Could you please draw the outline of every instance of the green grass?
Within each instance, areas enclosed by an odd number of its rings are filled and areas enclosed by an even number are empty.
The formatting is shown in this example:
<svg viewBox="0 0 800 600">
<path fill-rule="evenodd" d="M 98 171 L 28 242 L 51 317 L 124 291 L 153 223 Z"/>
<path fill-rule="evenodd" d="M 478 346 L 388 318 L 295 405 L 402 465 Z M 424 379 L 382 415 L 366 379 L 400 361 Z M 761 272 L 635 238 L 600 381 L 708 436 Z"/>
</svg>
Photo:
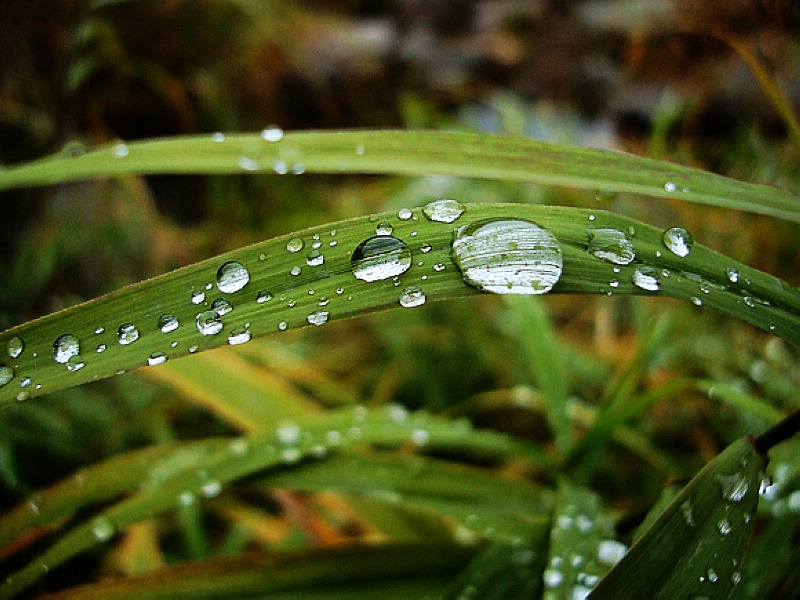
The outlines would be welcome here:
<svg viewBox="0 0 800 600">
<path fill-rule="evenodd" d="M 773 495 L 757 509 L 759 485 L 767 460 L 745 439 L 797 409 L 792 372 L 794 346 L 800 341 L 800 291 L 775 277 L 704 247 L 699 240 L 675 246 L 660 228 L 606 210 L 505 203 L 447 204 L 456 213 L 431 218 L 442 206 L 420 198 L 403 208 L 315 226 L 225 253 L 17 326 L 1 334 L 0 423 L 8 439 L 20 443 L 26 430 L 67 435 L 63 414 L 82 419 L 95 435 L 141 418 L 143 438 L 28 496 L 0 518 L 0 597 L 47 588 L 48 579 L 88 555 L 121 565 L 118 578 L 96 582 L 89 570 L 73 581 L 67 597 L 243 597 L 270 592 L 277 598 L 382 598 L 389 597 L 572 598 L 598 585 L 591 598 L 698 595 L 717 599 L 767 583 L 768 574 L 749 571 L 744 557 L 757 518 L 768 532 L 773 519 L 788 517 L 797 528 L 798 447 L 791 440 L 774 449 L 782 466 Z M 171 173 L 348 173 L 420 176 L 433 174 L 526 182 L 677 199 L 798 221 L 798 198 L 774 187 L 751 184 L 660 161 L 497 136 L 435 132 L 354 131 L 294 133 L 269 142 L 261 134 L 181 138 L 112 145 L 71 156 L 58 156 L 0 171 L 0 189 L 56 184 L 88 178 Z M 635 345 L 605 361 L 587 356 L 559 335 L 545 297 L 574 296 L 576 309 L 615 297 L 644 296 L 634 310 L 671 299 L 672 315 L 701 311 L 747 322 L 786 344 L 769 379 L 782 403 L 772 403 L 730 385 L 690 372 L 666 382 L 652 383 L 653 372 L 676 355 L 686 360 L 703 330 L 681 335 L 675 318 L 645 316 L 636 324 Z M 612 503 L 614 493 L 630 504 L 638 484 L 647 503 L 669 477 L 692 477 L 699 467 L 659 439 L 658 410 L 671 401 L 679 436 L 682 399 L 698 389 L 721 410 L 720 422 L 708 422 L 724 452 L 712 459 L 670 503 L 661 503 L 635 536 L 620 517 L 637 507 Z M 387 369 L 370 369 L 371 348 L 353 345 L 342 321 L 358 316 L 393 354 Z M 499 374 L 492 398 L 454 398 L 446 392 L 486 364 Z M 311 341 L 331 330 L 334 351 L 298 358 L 289 348 L 302 327 Z M 488 307 L 479 300 L 482 272 L 500 278 L 498 291 L 516 294 Z M 175 406 L 198 408 L 183 413 L 202 433 L 198 439 L 181 439 L 171 427 Z M 381 391 L 405 387 L 410 407 L 427 408 L 441 398 L 441 416 L 386 403 Z M 448 335 L 465 355 L 457 365 L 440 365 L 435 352 Z M 518 418 L 544 432 L 545 444 L 507 434 Z M 403 327 L 429 332 L 425 347 L 407 348 Z M 104 378 L 95 395 L 70 397 L 71 388 Z M 143 391 L 117 391 L 141 367 Z M 364 532 L 356 546 L 343 545 L 348 524 Z M 487 224 L 509 223 L 518 228 L 479 236 Z M 335 377 L 350 362 L 361 381 Z M 368 406 L 356 405 L 364 387 L 374 390 Z M 6 478 L 21 477 L 6 457 Z M 114 413 L 119 402 L 130 402 L 129 413 Z M 790 586 L 797 569 L 780 571 Z M 365 277 L 360 255 L 375 269 Z M 285 347 L 262 343 L 280 335 Z M 370 240 L 385 252 L 369 256 Z M 159 400 L 137 397 L 153 388 Z M 475 429 L 460 413 L 486 426 Z M 536 276 L 521 282 L 519 269 Z"/>
</svg>

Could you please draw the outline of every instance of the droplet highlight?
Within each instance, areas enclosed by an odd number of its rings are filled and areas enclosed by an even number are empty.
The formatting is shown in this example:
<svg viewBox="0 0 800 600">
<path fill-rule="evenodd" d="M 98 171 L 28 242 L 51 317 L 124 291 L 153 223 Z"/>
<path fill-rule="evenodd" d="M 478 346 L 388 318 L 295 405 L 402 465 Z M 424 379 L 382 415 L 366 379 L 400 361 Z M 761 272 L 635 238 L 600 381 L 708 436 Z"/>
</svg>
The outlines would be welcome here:
<svg viewBox="0 0 800 600">
<path fill-rule="evenodd" d="M 614 229 L 594 229 L 588 231 L 590 238 L 587 249 L 591 255 L 615 264 L 626 265 L 632 262 L 635 258 L 635 248 L 624 232 Z"/>
<path fill-rule="evenodd" d="M 54 343 L 54 361 L 61 364 L 66 364 L 71 358 L 80 354 L 80 341 L 75 335 L 69 334 L 65 334 L 58 337 Z"/>
<path fill-rule="evenodd" d="M 419 287 L 413 286 L 408 286 L 401 294 L 399 298 L 399 304 L 405 308 L 410 308 L 420 306 L 425 304 L 427 298 L 423 291 Z"/>
<path fill-rule="evenodd" d="M 369 282 L 383 280 L 397 276 L 405 272 L 410 268 L 412 261 L 411 251 L 403 241 L 391 235 L 384 235 L 369 238 L 357 246 L 351 257 L 351 269 L 354 276 L 358 279 Z"/>
<path fill-rule="evenodd" d="M 216 285 L 220 292 L 228 294 L 234 293 L 244 288 L 249 283 L 249 273 L 245 267 L 240 263 L 235 261 L 230 261 L 225 263 L 218 269 L 216 277 Z"/>
<path fill-rule="evenodd" d="M 662 241 L 665 247 L 678 257 L 686 257 L 690 253 L 693 242 L 692 236 L 686 229 L 679 227 L 673 227 L 664 231 L 662 235 Z"/>
<path fill-rule="evenodd" d="M 121 345 L 128 345 L 133 343 L 139 339 L 140 334 L 138 329 L 132 323 L 125 323 L 118 328 L 117 337 L 118 343 Z"/>
</svg>

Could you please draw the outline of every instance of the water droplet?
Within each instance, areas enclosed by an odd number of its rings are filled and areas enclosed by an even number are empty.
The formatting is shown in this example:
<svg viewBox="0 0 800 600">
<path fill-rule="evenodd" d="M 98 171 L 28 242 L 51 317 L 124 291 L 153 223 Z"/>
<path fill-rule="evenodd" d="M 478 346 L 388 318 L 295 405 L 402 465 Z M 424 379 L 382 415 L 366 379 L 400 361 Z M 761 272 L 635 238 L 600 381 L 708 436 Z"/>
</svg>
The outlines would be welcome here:
<svg viewBox="0 0 800 600">
<path fill-rule="evenodd" d="M 5 365 L 0 365 L 0 387 L 6 386 L 9 382 L 13 380 L 15 374 L 13 368 Z"/>
<path fill-rule="evenodd" d="M 221 143 L 225 141 L 225 135 L 221 132 L 214 132 L 212 135 L 212 141 L 216 143 Z"/>
<path fill-rule="evenodd" d="M 281 331 L 285 331 L 288 327 L 288 325 L 285 320 L 278 323 L 278 329 Z"/>
<path fill-rule="evenodd" d="M 229 313 L 234 309 L 230 302 L 223 298 L 219 298 L 214 300 L 211 306 L 211 310 L 215 311 L 219 316 L 223 316 Z"/>
<path fill-rule="evenodd" d="M 351 268 L 354 276 L 361 280 L 369 282 L 387 279 L 402 274 L 410 268 L 412 260 L 411 252 L 407 245 L 399 239 L 390 235 L 382 235 L 369 238 L 357 246 L 351 257 Z"/>
<path fill-rule="evenodd" d="M 614 279 L 609 282 L 609 286 L 612 288 L 618 288 L 620 284 L 620 283 L 618 280 Z"/>
<path fill-rule="evenodd" d="M 432 247 L 431 245 L 427 243 L 423 243 L 420 247 L 420 252 L 424 254 L 426 254 L 431 251 Z"/>
<path fill-rule="evenodd" d="M 123 158 L 129 156 L 129 150 L 128 146 L 124 143 L 116 143 L 112 148 L 112 155 L 117 158 Z"/>
<path fill-rule="evenodd" d="M 631 263 L 635 258 L 635 249 L 633 243 L 629 240 L 624 232 L 614 229 L 594 229 L 588 231 L 590 238 L 587 248 L 590 254 L 607 261 L 615 264 L 624 265 Z"/>
<path fill-rule="evenodd" d="M 502 294 L 540 294 L 550 291 L 562 274 L 562 250 L 556 238 L 548 231 L 529 221 L 513 219 L 481 221 L 464 226 L 457 231 L 452 246 L 451 256 L 459 269 L 465 282 L 482 290 Z"/>
<path fill-rule="evenodd" d="M 23 402 L 27 400 L 30 396 L 30 392 L 26 390 L 22 391 L 20 391 L 16 396 L 15 398 L 17 402 Z"/>
<path fill-rule="evenodd" d="M 63 364 L 67 363 L 69 359 L 80 354 L 80 343 L 77 337 L 71 334 L 65 334 L 58 337 L 54 343 L 54 358 L 57 363 Z"/>
<path fill-rule="evenodd" d="M 619 541 L 611 540 L 603 540 L 598 543 L 597 552 L 597 560 L 608 565 L 613 565 L 619 562 L 624 557 L 627 552 L 627 546 Z"/>
<path fill-rule="evenodd" d="M 104 344 L 99 344 L 96 349 L 96 353 L 100 353 L 105 352 L 105 351 L 107 348 L 108 347 Z"/>
<path fill-rule="evenodd" d="M 708 580 L 708 581 L 712 583 L 716 583 L 719 579 L 718 575 L 717 574 L 714 569 L 709 568 L 707 572 Z"/>
<path fill-rule="evenodd" d="M 745 476 L 739 473 L 735 473 L 731 475 L 719 475 L 714 478 L 720 486 L 723 498 L 735 502 L 741 502 L 748 492 L 748 482 Z"/>
<path fill-rule="evenodd" d="M 731 532 L 732 528 L 731 523 L 726 519 L 721 519 L 717 524 L 719 531 L 721 535 L 726 536 Z"/>
<path fill-rule="evenodd" d="M 218 334 L 223 328 L 223 324 L 217 311 L 213 310 L 209 310 L 198 314 L 196 318 L 196 327 L 201 334 L 207 336 Z"/>
<path fill-rule="evenodd" d="M 400 220 L 408 220 L 412 218 L 413 214 L 411 210 L 407 208 L 402 208 L 398 210 L 398 214 L 397 215 Z"/>
<path fill-rule="evenodd" d="M 297 424 L 290 422 L 286 422 L 276 429 L 275 435 L 279 443 L 286 445 L 293 445 L 299 442 L 302 431 Z"/>
<path fill-rule="evenodd" d="M 665 190 L 669 193 L 671 193 L 675 192 L 677 188 L 676 184 L 670 181 L 667 181 L 663 186 Z"/>
<path fill-rule="evenodd" d="M 275 160 L 273 163 L 273 170 L 278 174 L 286 174 L 288 171 L 288 167 L 285 161 L 281 160 Z"/>
<path fill-rule="evenodd" d="M 78 371 L 85 367 L 84 361 L 78 356 L 73 356 L 68 360 L 66 364 L 68 371 L 73 372 Z"/>
<path fill-rule="evenodd" d="M 588 217 L 587 217 L 590 222 L 594 222 L 596 218 L 597 217 L 593 214 L 589 214 Z"/>
<path fill-rule="evenodd" d="M 411 438 L 414 444 L 418 446 L 422 446 L 427 445 L 430 439 L 430 435 L 428 431 L 424 429 L 418 428 L 412 432 Z"/>
<path fill-rule="evenodd" d="M 637 267 L 632 277 L 632 280 L 635 286 L 648 291 L 658 291 L 660 288 L 660 283 L 658 277 L 658 272 L 655 268 L 648 266 Z"/>
<path fill-rule="evenodd" d="M 273 295 L 268 291 L 263 291 L 259 292 L 256 298 L 256 302 L 260 304 L 263 303 L 270 301 L 273 297 Z"/>
<path fill-rule="evenodd" d="M 105 332 L 105 328 L 102 326 L 97 326 L 94 331 L 95 334 L 98 335 L 102 334 Z"/>
<path fill-rule="evenodd" d="M 165 313 L 159 317 L 158 326 L 162 333 L 169 333 L 174 331 L 178 329 L 180 325 L 178 319 L 173 314 Z"/>
<path fill-rule="evenodd" d="M 206 296 L 204 291 L 194 291 L 191 296 L 191 302 L 196 305 L 198 305 L 205 302 Z"/>
<path fill-rule="evenodd" d="M 731 283 L 737 283 L 739 279 L 739 274 L 737 269 L 733 267 L 726 267 L 725 272 L 726 276 Z"/>
<path fill-rule="evenodd" d="M 703 301 L 700 298 L 696 297 L 692 296 L 694 297 L 690 297 L 690 301 L 696 306 L 701 306 L 703 305 Z"/>
<path fill-rule="evenodd" d="M 9 357 L 16 359 L 21 355 L 24 350 L 25 346 L 24 342 L 19 336 L 13 336 L 8 342 L 7 346 L 7 350 Z"/>
<path fill-rule="evenodd" d="M 92 522 L 91 529 L 93 536 L 99 541 L 105 541 L 111 538 L 115 532 L 115 528 L 112 522 L 106 517 L 101 516 L 97 518 Z"/>
<path fill-rule="evenodd" d="M 227 340 L 229 345 L 238 345 L 246 343 L 250 341 L 251 337 L 250 331 L 246 328 L 242 327 L 233 329 L 229 334 Z"/>
<path fill-rule="evenodd" d="M 356 154 L 359 155 L 364 155 L 365 153 L 365 149 L 363 145 L 357 145 L 355 149 Z"/>
<path fill-rule="evenodd" d="M 203 483 L 201 487 L 201 492 L 204 497 L 209 498 L 213 498 L 217 496 L 221 493 L 222 489 L 222 484 L 219 480 L 215 479 L 210 479 Z"/>
<path fill-rule="evenodd" d="M 235 261 L 230 261 L 223 264 L 218 270 L 216 276 L 216 285 L 220 292 L 228 294 L 234 293 L 245 287 L 249 281 L 249 273 L 245 267 L 240 263 Z"/>
<path fill-rule="evenodd" d="M 681 257 L 686 257 L 690 252 L 693 242 L 692 236 L 686 229 L 679 227 L 673 227 L 664 231 L 662 235 L 662 241 L 666 248 L 670 250 L 674 255 Z"/>
<path fill-rule="evenodd" d="M 696 524 L 693 514 L 693 507 L 689 499 L 687 499 L 681 504 L 680 508 L 684 518 L 684 520 L 690 527 L 694 527 Z"/>
<path fill-rule="evenodd" d="M 306 258 L 306 262 L 308 266 L 314 267 L 322 265 L 324 262 L 324 256 L 317 250 L 313 250 L 309 252 Z"/>
<path fill-rule="evenodd" d="M 308 323 L 316 326 L 320 326 L 324 324 L 328 321 L 329 317 L 329 312 L 320 310 L 321 311 L 316 311 L 308 315 L 307 319 Z"/>
<path fill-rule="evenodd" d="M 391 235 L 393 231 L 393 227 L 390 223 L 386 221 L 381 221 L 376 227 L 375 233 L 379 236 L 384 236 Z"/>
<path fill-rule="evenodd" d="M 271 142 L 275 142 L 280 141 L 283 137 L 284 133 L 282 129 L 276 125 L 272 125 L 262 130 L 261 137 L 266 141 Z"/>
<path fill-rule="evenodd" d="M 430 220 L 435 222 L 452 223 L 456 221 L 465 211 L 465 206 L 456 200 L 450 199 L 441 199 L 428 203 L 423 209 L 424 215 Z"/>
<path fill-rule="evenodd" d="M 196 499 L 194 493 L 188 490 L 184 490 L 179 494 L 178 499 L 180 505 L 186 507 L 193 505 Z"/>
<path fill-rule="evenodd" d="M 321 306 L 325 306 L 329 304 L 330 300 L 325 296 L 321 296 L 318 301 L 318 305 Z"/>
<path fill-rule="evenodd" d="M 415 286 L 410 286 L 405 289 L 400 296 L 399 300 L 400 306 L 407 308 L 416 307 L 422 305 L 426 302 L 426 296 L 420 288 Z"/>
<path fill-rule="evenodd" d="M 245 171 L 256 171 L 260 170 L 260 164 L 258 160 L 247 156 L 243 156 L 238 159 L 238 164 L 241 169 Z"/>
<path fill-rule="evenodd" d="M 543 572 L 543 580 L 546 587 L 550 588 L 554 588 L 560 586 L 563 581 L 563 575 L 560 571 L 553 569 L 545 569 Z"/>
<path fill-rule="evenodd" d="M 167 355 L 162 352 L 153 352 L 148 358 L 147 362 L 149 366 L 154 366 L 162 364 L 167 361 Z"/>
<path fill-rule="evenodd" d="M 129 345 L 139 339 L 140 334 L 138 329 L 132 323 L 123 323 L 118 329 L 117 335 L 118 343 L 121 345 Z"/>
</svg>

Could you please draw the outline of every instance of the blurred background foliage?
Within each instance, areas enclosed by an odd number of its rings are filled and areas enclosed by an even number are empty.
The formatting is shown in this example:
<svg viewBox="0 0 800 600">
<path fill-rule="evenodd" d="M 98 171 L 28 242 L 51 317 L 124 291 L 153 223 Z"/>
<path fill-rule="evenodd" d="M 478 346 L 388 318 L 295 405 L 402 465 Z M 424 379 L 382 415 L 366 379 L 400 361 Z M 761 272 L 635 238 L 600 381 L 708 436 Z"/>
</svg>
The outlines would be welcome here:
<svg viewBox="0 0 800 600">
<path fill-rule="evenodd" d="M 488 131 L 633 152 L 800 192 L 800 156 L 796 126 L 758 78 L 765 75 L 795 114 L 800 106 L 800 10 L 789 0 L 630 2 L 611 0 L 491 0 L 456 2 L 413 0 L 284 2 L 231 0 L 6 0 L 0 4 L 0 56 L 0 163 L 9 165 L 55 152 L 78 153 L 94 143 L 216 131 L 255 131 L 274 123 L 284 128 L 421 127 Z M 534 305 L 481 296 L 286 333 L 212 354 L 220 386 L 248 374 L 274 393 L 312 407 L 395 402 L 471 421 L 543 445 L 579 484 L 590 485 L 621 516 L 620 533 L 633 528 L 668 480 L 687 478 L 737 436 L 760 431 L 774 415 L 798 408 L 798 348 L 708 311 L 661 299 L 552 297 Z M 678 203 L 528 185 L 451 179 L 262 175 L 225 177 L 165 176 L 99 181 L 9 192 L 0 195 L 0 324 L 3 328 L 241 245 L 319 223 L 451 197 L 466 202 L 526 202 L 575 205 L 620 212 L 658 226 L 685 225 L 701 244 L 799 285 L 800 247 L 797 225 L 759 216 Z M 188 385 L 198 378 L 167 365 L 58 393 L 0 414 L 0 510 L 7 510 L 33 491 L 115 453 L 163 441 L 235 433 L 237 428 L 201 396 L 226 393 Z M 182 515 L 184 540 L 168 539 L 161 547 L 167 561 L 226 550 L 223 544 L 267 546 L 280 539 L 290 546 L 309 517 L 286 509 L 291 503 L 247 488 L 258 515 L 218 502 L 207 518 L 207 539 L 191 542 L 199 517 Z M 557 454 L 541 394 L 565 403 L 572 438 L 579 439 L 601 408 L 634 406 L 625 424 L 585 442 L 574 457 Z M 343 538 L 364 536 L 365 526 L 354 527 L 352 511 L 321 495 L 315 508 Z M 124 560 L 93 555 L 80 564 L 89 571 L 118 572 Z M 556 474 L 546 467 L 522 474 L 552 485 Z M 237 525 L 251 532 L 234 544 L 229 531 Z"/>
</svg>

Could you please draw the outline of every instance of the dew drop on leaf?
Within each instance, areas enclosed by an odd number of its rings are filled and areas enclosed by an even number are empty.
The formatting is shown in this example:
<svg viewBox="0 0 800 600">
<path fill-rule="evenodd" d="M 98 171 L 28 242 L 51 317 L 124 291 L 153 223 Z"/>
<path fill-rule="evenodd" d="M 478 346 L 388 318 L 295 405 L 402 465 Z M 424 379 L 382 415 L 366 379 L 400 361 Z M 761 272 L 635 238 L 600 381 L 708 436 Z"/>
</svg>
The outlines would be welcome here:
<svg viewBox="0 0 800 600">
<path fill-rule="evenodd" d="M 271 300 L 273 296 L 270 292 L 265 290 L 258 293 L 256 298 L 256 302 L 260 304 L 265 303 Z"/>
<path fill-rule="evenodd" d="M 282 139 L 284 134 L 282 129 L 276 125 L 272 125 L 262 130 L 261 136 L 265 141 L 272 142 L 276 142 Z"/>
<path fill-rule="evenodd" d="M 117 335 L 118 343 L 121 345 L 128 345 L 139 339 L 139 331 L 132 323 L 124 323 L 118 329 Z"/>
<path fill-rule="evenodd" d="M 92 535 L 99 541 L 105 541 L 111 538 L 115 532 L 115 528 L 112 522 L 106 517 L 101 516 L 95 519 L 92 523 L 91 527 Z"/>
<path fill-rule="evenodd" d="M 624 557 L 627 552 L 627 546 L 620 542 L 613 540 L 603 540 L 598 543 L 597 552 L 597 560 L 605 564 L 613 565 L 619 562 Z"/>
<path fill-rule="evenodd" d="M 402 208 L 398 210 L 398 218 L 401 220 L 408 220 L 412 218 L 413 214 L 411 210 L 407 208 Z"/>
<path fill-rule="evenodd" d="M 590 238 L 587 248 L 590 254 L 596 257 L 615 264 L 626 265 L 632 262 L 635 258 L 635 249 L 633 243 L 629 240 L 624 232 L 614 229 L 594 229 L 588 231 Z"/>
<path fill-rule="evenodd" d="M 216 479 L 211 479 L 202 484 L 201 488 L 201 492 L 204 497 L 208 498 L 212 498 L 217 496 L 221 493 L 222 489 L 222 485 L 220 481 Z"/>
<path fill-rule="evenodd" d="M 308 266 L 314 267 L 322 265 L 324 262 L 324 256 L 317 250 L 311 250 L 306 257 L 306 262 Z"/>
<path fill-rule="evenodd" d="M 128 146 L 124 143 L 118 143 L 113 146 L 111 151 L 113 156 L 117 158 L 123 158 L 129 156 L 129 150 Z"/>
<path fill-rule="evenodd" d="M 401 294 L 399 298 L 399 304 L 406 309 L 423 305 L 426 301 L 426 296 L 420 288 L 415 286 L 408 286 Z"/>
<path fill-rule="evenodd" d="M 198 305 L 205 302 L 206 296 L 204 291 L 194 291 L 191 296 L 191 302 L 196 305 Z"/>
<path fill-rule="evenodd" d="M 460 271 L 465 282 L 481 290 L 502 294 L 541 294 L 550 291 L 561 276 L 563 263 L 561 247 L 557 239 L 547 230 L 530 221 L 514 219 L 480 221 L 464 226 L 457 230 L 451 249 L 451 256 Z"/>
<path fill-rule="evenodd" d="M 393 231 L 393 227 L 390 223 L 386 221 L 381 221 L 376 227 L 375 233 L 379 236 L 384 236 L 391 235 Z"/>
<path fill-rule="evenodd" d="M 5 365 L 0 365 L 0 387 L 4 386 L 14 379 L 14 372 L 13 368 Z"/>
<path fill-rule="evenodd" d="M 162 364 L 167 361 L 167 355 L 162 352 L 153 352 L 148 358 L 147 362 L 149 366 L 154 366 Z"/>
<path fill-rule="evenodd" d="M 452 223 L 456 221 L 465 211 L 465 206 L 456 200 L 450 199 L 441 199 L 428 203 L 423 209 L 423 214 L 430 220 L 435 222 Z"/>
<path fill-rule="evenodd" d="M 660 288 L 660 283 L 658 277 L 658 272 L 655 268 L 648 266 L 643 266 L 636 269 L 632 277 L 632 282 L 639 288 L 649 291 L 658 291 Z"/>
<path fill-rule="evenodd" d="M 303 249 L 305 245 L 303 239 L 295 237 L 290 239 L 287 243 L 286 247 L 289 252 L 294 253 L 298 252 Z"/>
<path fill-rule="evenodd" d="M 251 338 L 251 332 L 246 328 L 242 327 L 233 329 L 229 334 L 227 340 L 229 345 L 240 345 L 249 342 Z"/>
<path fill-rule="evenodd" d="M 229 294 L 237 292 L 246 286 L 249 281 L 249 273 L 245 267 L 240 263 L 235 261 L 230 261 L 223 264 L 218 270 L 216 276 L 216 285 L 220 292 Z"/>
<path fill-rule="evenodd" d="M 81 370 L 85 365 L 84 361 L 78 356 L 73 356 L 68 360 L 66 364 L 68 371 L 73 372 Z"/>
<path fill-rule="evenodd" d="M 725 270 L 726 278 L 732 283 L 737 283 L 739 280 L 739 274 L 737 269 L 733 267 L 727 267 Z"/>
<path fill-rule="evenodd" d="M 7 346 L 7 350 L 9 357 L 13 358 L 17 358 L 21 355 L 24 350 L 25 346 L 24 342 L 19 336 L 13 336 L 8 342 Z"/>
<path fill-rule="evenodd" d="M 65 334 L 58 337 L 54 343 L 54 361 L 61 364 L 66 364 L 69 359 L 80 354 L 80 343 L 77 337 L 71 334 Z"/>
<path fill-rule="evenodd" d="M 224 133 L 220 132 L 214 132 L 212 135 L 212 141 L 216 143 L 221 143 L 225 141 L 225 137 Z"/>
<path fill-rule="evenodd" d="M 673 227 L 664 231 L 662 235 L 662 241 L 665 247 L 678 257 L 686 257 L 690 252 L 693 242 L 691 234 L 685 229 L 680 227 Z"/>
<path fill-rule="evenodd" d="M 196 327 L 201 334 L 207 336 L 218 334 L 222 329 L 223 325 L 220 319 L 220 316 L 216 310 L 209 310 L 198 314 L 196 318 Z"/>
<path fill-rule="evenodd" d="M 220 316 L 223 316 L 229 313 L 233 310 L 231 303 L 226 300 L 227 299 L 219 298 L 212 303 L 211 308 L 214 311 Z"/>
<path fill-rule="evenodd" d="M 158 325 L 159 329 L 162 333 L 169 333 L 174 331 L 178 329 L 180 325 L 178 319 L 173 314 L 165 313 L 159 317 Z"/>
<path fill-rule="evenodd" d="M 368 238 L 356 247 L 351 257 L 351 269 L 354 276 L 361 280 L 370 282 L 388 279 L 400 275 L 410 268 L 412 261 L 411 251 L 403 241 L 391 235 L 384 235 Z"/>
<path fill-rule="evenodd" d="M 312 313 L 308 315 L 307 319 L 308 323 L 316 326 L 320 326 L 324 324 L 328 321 L 329 317 L 329 311 L 320 310 Z"/>
</svg>

